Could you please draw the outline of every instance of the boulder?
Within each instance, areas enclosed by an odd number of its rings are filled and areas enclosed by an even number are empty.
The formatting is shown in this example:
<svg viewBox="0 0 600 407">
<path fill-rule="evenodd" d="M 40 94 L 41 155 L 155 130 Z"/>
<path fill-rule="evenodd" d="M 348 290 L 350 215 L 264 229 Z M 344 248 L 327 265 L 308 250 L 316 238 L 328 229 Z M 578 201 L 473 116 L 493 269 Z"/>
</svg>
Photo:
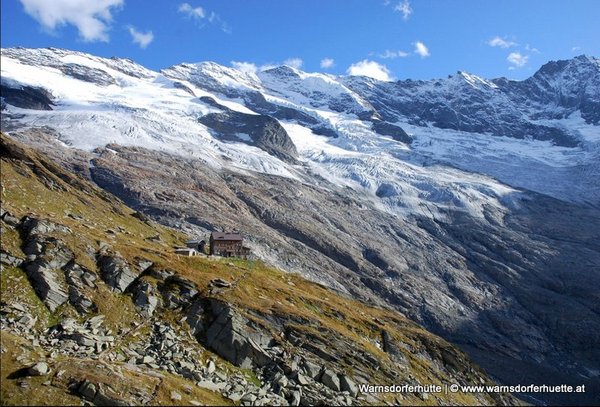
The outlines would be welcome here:
<svg viewBox="0 0 600 407">
<path fill-rule="evenodd" d="M 129 291 L 133 292 L 134 298 L 134 302 L 137 307 L 141 309 L 143 315 L 148 316 L 152 316 L 155 310 L 159 304 L 159 298 L 154 295 L 154 286 L 148 282 L 143 280 L 139 280 L 130 287 Z"/>
<path fill-rule="evenodd" d="M 308 360 L 304 359 L 301 364 L 301 366 L 306 375 L 313 379 L 316 379 L 319 375 L 321 371 L 321 367 L 316 364 L 313 363 Z"/>
<path fill-rule="evenodd" d="M 131 269 L 125 260 L 117 253 L 113 254 L 101 254 L 98 259 L 98 264 L 101 271 L 101 278 L 113 289 L 118 292 L 124 292 L 131 283 L 135 280 L 138 275 L 138 273 L 131 270 Z"/>
<path fill-rule="evenodd" d="M 301 392 L 299 391 L 292 391 L 291 398 L 290 403 L 289 401 L 290 406 L 299 406 L 301 401 Z"/>
<path fill-rule="evenodd" d="M 84 380 L 80 385 L 77 391 L 82 396 L 88 400 L 93 400 L 97 392 L 97 389 L 95 384 L 87 380 Z"/>
<path fill-rule="evenodd" d="M 174 309 L 180 307 L 185 307 L 189 305 L 192 299 L 198 292 L 197 286 L 192 282 L 173 273 L 167 270 L 161 272 L 168 277 L 163 277 L 164 282 L 158 284 L 158 289 L 162 295 L 165 307 L 169 309 Z M 153 271 L 151 275 L 157 274 L 157 271 Z"/>
<path fill-rule="evenodd" d="M 272 361 L 271 356 L 265 351 L 272 339 L 268 333 L 260 331 L 258 327 L 252 325 L 249 320 L 239 314 L 235 309 L 225 302 L 214 299 L 196 301 L 188 310 L 187 317 L 187 322 L 200 342 L 214 351 L 219 355 L 237 366 L 244 368 L 265 366 Z"/>
<path fill-rule="evenodd" d="M 340 380 L 335 372 L 332 371 L 328 369 L 325 369 L 322 374 L 320 380 L 324 385 L 337 392 L 341 390 L 340 384 Z"/>
<path fill-rule="evenodd" d="M 0 217 L 1 220 L 8 226 L 12 229 L 16 228 L 20 223 L 19 219 L 15 217 L 5 210 L 4 212 Z"/>
<path fill-rule="evenodd" d="M 50 371 L 48 364 L 44 362 L 39 362 L 28 368 L 28 374 L 31 376 L 42 376 L 48 374 Z"/>
<path fill-rule="evenodd" d="M 347 391 L 351 396 L 356 397 L 357 395 L 359 390 L 357 386 L 353 380 L 349 377 L 345 375 L 340 375 L 339 380 L 340 378 L 340 387 L 342 391 Z"/>
<path fill-rule="evenodd" d="M 22 230 L 29 236 L 36 235 L 45 235 L 56 232 L 63 233 L 72 233 L 72 231 L 66 226 L 49 221 L 49 220 L 26 217 L 23 221 L 21 225 Z"/>
<path fill-rule="evenodd" d="M 67 265 L 63 267 L 67 283 L 78 288 L 82 288 L 86 286 L 93 288 L 96 288 L 95 282 L 97 279 L 97 275 L 93 272 L 82 267 L 73 261 L 70 261 Z"/>
</svg>

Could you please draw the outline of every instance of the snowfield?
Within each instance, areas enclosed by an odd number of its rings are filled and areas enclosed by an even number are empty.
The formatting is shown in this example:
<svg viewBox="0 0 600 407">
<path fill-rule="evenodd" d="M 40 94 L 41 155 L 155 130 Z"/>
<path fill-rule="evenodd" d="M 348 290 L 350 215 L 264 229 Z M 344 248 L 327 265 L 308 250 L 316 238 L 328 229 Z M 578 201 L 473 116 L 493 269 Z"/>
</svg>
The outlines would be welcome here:
<svg viewBox="0 0 600 407">
<path fill-rule="evenodd" d="M 524 188 L 567 200 L 599 205 L 600 199 L 600 127 L 586 124 L 577 111 L 564 120 L 537 120 L 539 124 L 567 128 L 582 140 L 578 147 L 559 147 L 550 142 L 531 139 L 525 133 L 522 139 L 438 128 L 428 124 L 419 127 L 400 118 L 397 123 L 415 140 L 409 145 L 372 131 L 372 123 L 358 118 L 373 107 L 338 78 L 330 75 L 305 73 L 291 67 L 277 67 L 255 74 L 239 71 L 212 63 L 182 64 L 155 73 L 128 60 L 99 58 L 71 51 L 52 49 L 24 50 L 2 50 L 1 73 L 3 85 L 14 88 L 25 86 L 45 89 L 51 93 L 56 105 L 50 111 L 23 109 L 6 104 L 6 120 L 23 127 L 49 126 L 59 133 L 60 141 L 74 148 L 90 151 L 111 143 L 166 151 L 195 158 L 215 168 L 226 166 L 246 173 L 262 172 L 318 184 L 315 174 L 338 186 L 347 186 L 365 193 L 383 210 L 404 217 L 416 213 L 432 217 L 442 217 L 446 208 L 463 210 L 480 217 L 486 204 L 501 209 L 509 196 Z M 198 122 L 199 117 L 221 110 L 199 98 L 208 96 L 229 109 L 246 114 L 259 114 L 247 106 L 242 97 L 246 91 L 259 92 L 268 103 L 302 112 L 338 134 L 335 138 L 315 134 L 311 129 L 295 120 L 279 120 L 297 148 L 302 165 L 288 164 L 252 145 L 248 134 L 238 133 L 237 140 L 222 140 L 210 129 Z M 495 83 L 465 72 L 448 79 L 447 86 L 469 86 L 496 95 L 498 91 Z M 85 75 L 78 77 L 65 73 L 65 67 L 74 67 Z M 489 103 L 507 104 L 500 94 L 490 98 Z M 423 92 L 434 92 L 435 85 L 430 85 Z"/>
</svg>

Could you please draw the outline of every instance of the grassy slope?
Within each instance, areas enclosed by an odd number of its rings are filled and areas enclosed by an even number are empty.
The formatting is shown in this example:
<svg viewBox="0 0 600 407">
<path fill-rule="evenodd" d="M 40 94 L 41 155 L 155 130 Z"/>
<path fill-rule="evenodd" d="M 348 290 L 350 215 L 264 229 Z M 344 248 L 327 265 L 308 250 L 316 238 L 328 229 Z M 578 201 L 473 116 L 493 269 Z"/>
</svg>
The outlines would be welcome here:
<svg viewBox="0 0 600 407">
<path fill-rule="evenodd" d="M 258 261 L 217 261 L 200 258 L 187 258 L 174 255 L 171 247 L 182 244 L 188 237 L 152 222 L 143 222 L 132 216 L 133 211 L 105 192 L 57 167 L 42 155 L 16 144 L 2 134 L 2 144 L 10 146 L 11 159 L 2 154 L 2 207 L 18 217 L 32 215 L 66 225 L 72 230 L 72 234 L 60 236 L 74 251 L 78 263 L 92 270 L 98 270 L 92 254 L 105 241 L 115 248 L 132 264 L 135 258 L 143 258 L 175 271 L 195 283 L 205 292 L 211 279 L 222 278 L 237 282 L 236 287 L 218 295 L 242 310 L 251 318 L 254 314 L 292 317 L 307 322 L 296 327 L 324 337 L 335 335 L 347 338 L 377 358 L 382 366 L 381 372 L 372 372 L 374 384 L 402 384 L 409 374 L 424 384 L 440 384 L 451 380 L 429 361 L 417 356 L 419 352 L 439 353 L 443 349 L 450 349 L 465 366 L 469 365 L 466 356 L 394 311 L 370 307 L 357 301 L 343 297 L 326 288 L 308 281 L 297 275 L 286 274 L 268 267 Z M 65 391 L 64 382 L 44 387 L 43 398 L 38 393 L 42 378 L 31 380 L 29 389 L 19 388 L 16 381 L 7 379 L 9 373 L 23 365 L 15 359 L 21 353 L 27 354 L 26 360 L 36 361 L 35 350 L 24 341 L 7 333 L 2 333 L 2 390 L 2 404 L 73 404 L 76 400 Z M 26 305 L 39 317 L 36 328 L 45 329 L 64 316 L 79 317 L 70 306 L 61 307 L 53 315 L 44 307 L 31 288 L 23 271 L 19 269 L 6 269 L 2 274 L 2 302 L 18 301 Z M 100 286 L 92 295 L 106 319 L 106 325 L 116 332 L 133 321 L 144 322 L 127 295 L 115 294 Z M 183 387 L 192 383 L 166 373 L 163 381 L 143 373 L 122 369 L 122 385 L 153 387 L 154 404 L 169 404 L 170 389 L 178 389 L 181 394 L 185 394 Z M 396 341 L 412 351 L 402 349 L 411 367 L 392 383 L 383 374 L 398 370 L 388 356 L 373 343 L 381 338 L 381 328 L 386 329 Z M 67 369 L 72 376 L 95 375 L 109 382 L 109 373 L 90 362 L 58 360 L 54 369 Z M 2 233 L 1 248 L 22 258 L 20 237 L 15 231 L 8 229 Z M 482 402 L 469 394 L 453 394 L 428 399 L 425 403 L 478 404 Z M 194 394 L 188 398 L 211 404 L 227 402 L 218 395 L 193 386 Z M 417 405 L 425 402 L 411 394 L 402 401 Z M 147 238 L 160 235 L 158 242 Z M 493 404 L 494 400 L 486 396 L 486 400 Z"/>
</svg>

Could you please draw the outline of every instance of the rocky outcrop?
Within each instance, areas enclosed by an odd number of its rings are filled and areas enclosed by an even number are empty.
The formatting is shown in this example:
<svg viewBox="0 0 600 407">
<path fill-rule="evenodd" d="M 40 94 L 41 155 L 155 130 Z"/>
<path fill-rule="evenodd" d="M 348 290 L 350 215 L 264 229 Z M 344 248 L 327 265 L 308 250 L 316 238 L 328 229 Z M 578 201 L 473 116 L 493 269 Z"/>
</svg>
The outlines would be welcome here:
<svg viewBox="0 0 600 407">
<path fill-rule="evenodd" d="M 262 367 L 270 362 L 271 358 L 265 350 L 271 344 L 272 339 L 265 331 L 249 321 L 228 304 L 215 299 L 208 299 L 194 302 L 187 311 L 187 322 L 200 342 L 237 366 L 248 368 L 255 366 Z"/>
<path fill-rule="evenodd" d="M 406 144 L 410 144 L 413 139 L 399 126 L 394 125 L 383 121 L 375 120 L 372 125 L 372 129 L 376 132 L 383 135 L 390 136 L 395 140 L 402 142 Z"/>
<path fill-rule="evenodd" d="M 141 279 L 132 284 L 129 289 L 134 294 L 134 303 L 141 311 L 144 316 L 152 316 L 156 308 L 162 303 L 155 291 L 155 287 L 147 281 Z"/>
<path fill-rule="evenodd" d="M 116 291 L 121 292 L 125 292 L 127 288 L 134 281 L 138 275 L 137 271 L 131 269 L 129 265 L 118 252 L 110 253 L 106 251 L 98 255 L 98 264 L 103 281 Z"/>
<path fill-rule="evenodd" d="M 49 222 L 40 222 L 36 220 L 32 222 L 24 221 L 23 227 L 27 234 L 27 239 L 23 250 L 28 256 L 26 261 L 23 265 L 32 284 L 37 294 L 51 311 L 53 311 L 68 300 L 68 295 L 66 291 L 66 287 L 64 273 L 61 269 L 73 260 L 74 256 L 69 247 L 61 240 L 53 237 L 32 233 L 34 232 L 59 229 L 59 227 Z"/>
<path fill-rule="evenodd" d="M 101 383 L 95 384 L 85 379 L 81 383 L 73 385 L 73 389 L 85 399 L 97 406 L 127 406 L 130 404 L 112 396 L 108 396 Z"/>
<path fill-rule="evenodd" d="M 9 86 L 2 83 L 0 86 L 0 95 L 3 99 L 3 102 L 19 108 L 37 110 L 52 110 L 52 106 L 54 105 L 52 95 L 44 89 L 27 86 L 21 86 L 17 87 L 13 86 Z"/>
<path fill-rule="evenodd" d="M 478 133 L 490 133 L 496 136 L 505 136 L 521 139 L 527 136 L 540 140 L 549 140 L 557 145 L 571 147 L 578 145 L 578 139 L 568 131 L 564 129 L 531 122 L 523 113 L 533 110 L 531 119 L 535 119 L 536 113 L 527 103 L 527 97 L 520 97 L 522 89 L 512 89 L 521 87 L 521 83 L 504 80 L 487 81 L 464 72 L 459 72 L 447 78 L 424 81 L 409 80 L 394 82 L 381 82 L 363 77 L 349 77 L 344 79 L 343 83 L 370 103 L 385 122 L 393 123 L 401 119 L 408 119 L 411 124 L 423 126 L 430 122 L 434 127 Z M 540 104 L 540 109 L 553 104 L 551 96 Z"/>
<path fill-rule="evenodd" d="M 199 122 L 215 131 L 218 136 L 226 140 L 239 141 L 245 141 L 285 161 L 293 163 L 297 162 L 298 153 L 294 144 L 285 130 L 274 117 L 263 115 L 255 115 L 242 113 L 225 108 L 223 113 L 211 113 L 199 118 Z M 248 136 L 250 140 L 243 138 Z"/>
<path fill-rule="evenodd" d="M 20 267 L 24 260 L 20 258 L 13 256 L 10 254 L 2 250 L 0 250 L 0 267 L 2 267 L 2 265 L 12 267 Z"/>
</svg>

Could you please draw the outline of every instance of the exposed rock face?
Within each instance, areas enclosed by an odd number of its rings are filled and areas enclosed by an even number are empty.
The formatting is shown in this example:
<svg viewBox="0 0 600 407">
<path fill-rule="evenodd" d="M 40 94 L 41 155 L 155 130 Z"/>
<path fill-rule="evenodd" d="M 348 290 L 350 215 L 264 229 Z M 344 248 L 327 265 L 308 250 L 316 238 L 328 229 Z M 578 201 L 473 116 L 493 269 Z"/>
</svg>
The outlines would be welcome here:
<svg viewBox="0 0 600 407">
<path fill-rule="evenodd" d="M 421 125 L 430 123 L 439 128 L 491 134 L 523 139 L 527 135 L 540 140 L 549 140 L 558 145 L 570 147 L 577 145 L 578 141 L 566 131 L 553 127 L 530 123 L 523 116 L 524 107 L 514 104 L 513 93 L 490 81 L 481 81 L 461 71 L 447 79 L 420 81 L 379 82 L 365 77 L 350 77 L 344 80 L 346 86 L 361 95 L 373 105 L 380 116 L 385 121 L 394 122 L 402 118 L 408 118 L 410 123 Z"/>
<path fill-rule="evenodd" d="M 159 297 L 155 295 L 154 288 L 151 284 L 141 279 L 133 283 L 131 287 L 128 289 L 134 293 L 134 301 L 135 305 L 141 309 L 143 314 L 147 316 L 152 316 L 155 310 L 160 303 Z"/>
<path fill-rule="evenodd" d="M 534 110 L 532 117 L 538 119 L 558 119 L 567 117 L 578 109 L 587 123 L 600 124 L 600 80 L 599 76 L 600 68 L 596 59 L 582 55 L 569 60 L 551 61 L 542 66 L 533 76 L 523 81 L 512 81 L 504 79 L 498 79 L 494 81 L 500 87 L 517 103 L 524 104 L 533 102 Z"/>
<path fill-rule="evenodd" d="M 4 102 L 20 108 L 38 110 L 52 110 L 53 101 L 52 100 L 52 95 L 43 89 L 26 86 L 18 87 L 10 87 L 4 84 L 0 85 L 0 95 L 4 100 Z"/>
<path fill-rule="evenodd" d="M 234 141 L 244 140 L 240 134 L 249 136 L 253 144 L 267 152 L 285 161 L 292 162 L 296 162 L 298 154 L 295 146 L 285 130 L 276 119 L 269 116 L 245 114 L 228 109 L 222 113 L 213 113 L 203 116 L 198 119 L 201 123 L 216 131 L 219 136 Z"/>
<path fill-rule="evenodd" d="M 374 209 L 357 194 L 350 190 L 322 189 L 276 177 L 256 175 L 247 177 L 232 173 L 213 173 L 207 168 L 191 172 L 195 164 L 161 154 L 118 148 L 120 158 L 96 162 L 96 170 L 102 170 L 134 192 L 130 196 L 146 197 L 135 205 L 168 224 L 178 225 L 183 219 L 200 219 L 198 233 L 215 226 L 244 229 L 255 249 L 283 268 L 297 271 L 357 296 L 387 303 L 478 355 L 494 353 L 495 360 L 504 359 L 512 367 L 535 354 L 548 371 L 555 372 L 555 356 L 559 351 L 565 359 L 584 352 L 592 358 L 599 338 L 590 332 L 600 331 L 596 316 L 597 293 L 591 289 L 600 276 L 590 271 L 600 265 L 600 251 L 597 246 L 600 219 L 595 211 L 531 193 L 521 195 L 511 209 L 501 213 L 491 207 L 485 208 L 485 220 L 472 218 L 468 214 L 448 211 L 446 219 L 434 221 L 423 217 L 403 220 Z M 137 161 L 145 166 L 154 165 L 152 173 L 133 176 L 128 169 Z M 182 185 L 177 176 L 168 177 L 174 172 L 187 174 L 186 184 L 202 185 L 202 191 L 196 193 Z M 488 367 L 501 376 L 500 364 L 489 363 Z M 578 293 L 576 302 L 568 300 L 562 293 Z M 286 253 L 284 260 L 269 249 L 275 247 Z M 547 301 L 549 296 L 564 304 L 559 308 Z M 586 320 L 569 318 L 572 313 L 587 315 Z M 169 196 L 169 200 L 149 197 L 148 190 L 154 191 L 156 197 Z M 557 232 L 570 240 L 554 240 Z M 573 336 L 577 332 L 588 332 L 577 339 Z M 586 258 L 587 265 L 578 262 L 579 258 Z M 532 369 L 528 361 L 522 368 Z M 551 224 L 547 214 L 552 213 Z"/>
<path fill-rule="evenodd" d="M 29 256 L 24 266 L 35 290 L 40 297 L 52 312 L 53 311 L 68 300 L 68 295 L 64 287 L 64 274 L 60 269 L 68 264 L 73 258 L 73 253 L 61 240 L 51 237 L 29 233 L 24 252 Z M 34 226 L 31 230 L 37 230 Z"/>
<path fill-rule="evenodd" d="M 390 136 L 395 140 L 408 144 L 412 143 L 412 138 L 399 126 L 393 125 L 389 123 L 383 121 L 375 120 L 372 126 L 374 131 L 380 134 Z"/>
<path fill-rule="evenodd" d="M 131 269 L 125 260 L 121 256 L 119 253 L 108 254 L 110 253 L 103 253 L 98 258 L 98 264 L 100 268 L 102 279 L 111 287 L 115 290 L 120 292 L 124 292 L 130 284 L 134 281 L 138 274 L 138 273 Z"/>
<path fill-rule="evenodd" d="M 73 63 L 69 63 L 64 65 L 59 65 L 59 69 L 66 75 L 80 80 L 97 84 L 103 86 L 108 86 L 116 83 L 115 79 L 104 71 L 86 66 Z"/>
<path fill-rule="evenodd" d="M 268 346 L 272 339 L 259 330 L 251 326 L 250 322 L 227 304 L 210 298 L 208 301 L 197 302 L 192 305 L 187 314 L 187 321 L 200 341 L 226 359 L 238 366 L 246 368 L 254 366 L 263 366 L 270 362 L 270 358 L 263 348 Z"/>
</svg>

